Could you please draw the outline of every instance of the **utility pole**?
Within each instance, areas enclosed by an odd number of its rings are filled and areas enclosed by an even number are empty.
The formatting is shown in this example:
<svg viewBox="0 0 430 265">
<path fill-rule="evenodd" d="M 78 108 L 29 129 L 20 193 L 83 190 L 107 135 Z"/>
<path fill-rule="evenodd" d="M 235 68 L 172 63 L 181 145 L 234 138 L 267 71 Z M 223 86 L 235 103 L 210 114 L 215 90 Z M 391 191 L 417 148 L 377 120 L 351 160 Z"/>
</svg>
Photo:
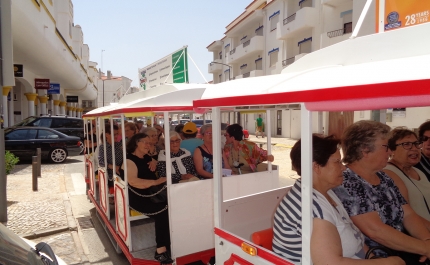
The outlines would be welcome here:
<svg viewBox="0 0 430 265">
<path fill-rule="evenodd" d="M 0 100 L 0 158 L 0 199 L 0 222 L 7 222 L 7 204 L 6 185 L 7 183 L 6 178 L 6 174 L 5 163 L 5 148 L 3 122 L 3 100 Z M 3 88 L 3 60 L 0 60 L 0 84 Z M 2 51 L 2 45 L 3 39 L 2 35 L 1 22 L 0 24 L 0 58 L 3 58 Z M 2 12 L 4 9 L 3 2 L 4 1 L 0 0 L 0 23 L 2 16 Z"/>
</svg>

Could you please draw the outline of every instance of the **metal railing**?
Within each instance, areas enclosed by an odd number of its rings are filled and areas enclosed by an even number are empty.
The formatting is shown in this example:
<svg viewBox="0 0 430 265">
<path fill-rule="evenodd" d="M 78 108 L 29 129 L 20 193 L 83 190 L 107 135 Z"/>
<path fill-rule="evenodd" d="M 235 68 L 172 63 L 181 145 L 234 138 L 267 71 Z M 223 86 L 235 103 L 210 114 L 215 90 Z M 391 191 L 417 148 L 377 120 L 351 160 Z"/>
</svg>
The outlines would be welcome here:
<svg viewBox="0 0 430 265">
<path fill-rule="evenodd" d="M 296 14 L 295 12 L 293 15 L 291 15 L 285 19 L 283 21 L 283 25 L 285 25 L 295 20 Z"/>
<path fill-rule="evenodd" d="M 333 31 L 327 32 L 327 36 L 330 38 L 336 37 L 344 35 L 344 29 L 337 29 L 339 30 L 335 30 Z"/>
<path fill-rule="evenodd" d="M 245 73 L 241 76 L 244 78 L 250 77 L 250 72 L 246 72 L 248 73 Z"/>
<path fill-rule="evenodd" d="M 282 66 L 285 67 L 293 63 L 294 63 L 295 59 L 295 57 L 289 57 L 291 58 L 287 58 L 287 59 L 282 61 Z"/>
<path fill-rule="evenodd" d="M 236 48 L 235 48 L 230 51 L 230 55 L 234 54 L 236 50 Z"/>
<path fill-rule="evenodd" d="M 249 45 L 250 45 L 251 40 L 250 39 L 248 40 L 243 43 L 243 47 L 245 47 Z"/>
</svg>

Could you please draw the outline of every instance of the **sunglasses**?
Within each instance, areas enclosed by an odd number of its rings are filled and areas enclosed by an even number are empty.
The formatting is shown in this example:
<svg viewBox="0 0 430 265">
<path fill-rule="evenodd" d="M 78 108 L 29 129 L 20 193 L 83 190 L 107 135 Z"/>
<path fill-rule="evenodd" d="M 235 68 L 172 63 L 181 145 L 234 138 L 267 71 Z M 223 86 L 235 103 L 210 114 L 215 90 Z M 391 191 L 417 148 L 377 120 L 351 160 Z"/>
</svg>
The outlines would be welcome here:
<svg viewBox="0 0 430 265">
<path fill-rule="evenodd" d="M 422 136 L 421 139 L 421 141 L 425 142 L 430 139 L 430 137 L 426 136 Z"/>
</svg>

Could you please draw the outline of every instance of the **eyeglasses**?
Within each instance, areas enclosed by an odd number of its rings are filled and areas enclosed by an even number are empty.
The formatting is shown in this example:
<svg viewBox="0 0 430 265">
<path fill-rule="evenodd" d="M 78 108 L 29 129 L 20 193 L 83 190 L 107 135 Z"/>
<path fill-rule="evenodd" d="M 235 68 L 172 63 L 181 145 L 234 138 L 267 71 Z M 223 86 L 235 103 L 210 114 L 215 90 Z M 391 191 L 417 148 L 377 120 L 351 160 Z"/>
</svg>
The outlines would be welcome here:
<svg viewBox="0 0 430 265">
<path fill-rule="evenodd" d="M 229 137 L 231 136 L 227 133 L 225 133 L 224 135 L 225 137 Z"/>
<path fill-rule="evenodd" d="M 426 136 L 422 136 L 421 139 L 422 142 L 425 142 L 430 139 L 430 137 Z"/>
<path fill-rule="evenodd" d="M 146 145 L 149 145 L 150 143 L 148 141 L 142 140 L 137 141 Z"/>
<path fill-rule="evenodd" d="M 175 144 L 176 143 L 177 144 L 181 142 L 181 140 L 179 139 L 175 140 L 170 140 L 170 144 Z"/>
<path fill-rule="evenodd" d="M 380 145 L 386 148 L 385 152 L 388 152 L 389 148 L 389 146 L 384 144 Z"/>
<path fill-rule="evenodd" d="M 415 142 L 405 142 L 394 145 L 397 146 L 403 145 L 401 146 L 406 150 L 411 150 L 414 145 L 417 149 L 421 149 L 423 144 L 423 142 L 417 141 Z"/>
<path fill-rule="evenodd" d="M 212 135 L 212 132 L 205 132 L 204 135 Z"/>
</svg>

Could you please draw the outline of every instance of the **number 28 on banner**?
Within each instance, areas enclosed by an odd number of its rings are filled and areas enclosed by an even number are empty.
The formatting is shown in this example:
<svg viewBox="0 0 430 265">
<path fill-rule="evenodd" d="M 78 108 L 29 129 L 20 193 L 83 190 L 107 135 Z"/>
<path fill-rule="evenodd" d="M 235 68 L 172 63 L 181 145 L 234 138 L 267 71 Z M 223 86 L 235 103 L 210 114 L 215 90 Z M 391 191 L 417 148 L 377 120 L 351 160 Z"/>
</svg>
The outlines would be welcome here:
<svg viewBox="0 0 430 265">
<path fill-rule="evenodd" d="M 384 31 L 395 29 L 411 26 L 423 23 L 426 23 L 430 21 L 430 0 L 385 0 L 385 9 L 384 13 L 385 15 Z M 377 0 L 377 8 L 378 10 L 379 4 Z"/>
</svg>

